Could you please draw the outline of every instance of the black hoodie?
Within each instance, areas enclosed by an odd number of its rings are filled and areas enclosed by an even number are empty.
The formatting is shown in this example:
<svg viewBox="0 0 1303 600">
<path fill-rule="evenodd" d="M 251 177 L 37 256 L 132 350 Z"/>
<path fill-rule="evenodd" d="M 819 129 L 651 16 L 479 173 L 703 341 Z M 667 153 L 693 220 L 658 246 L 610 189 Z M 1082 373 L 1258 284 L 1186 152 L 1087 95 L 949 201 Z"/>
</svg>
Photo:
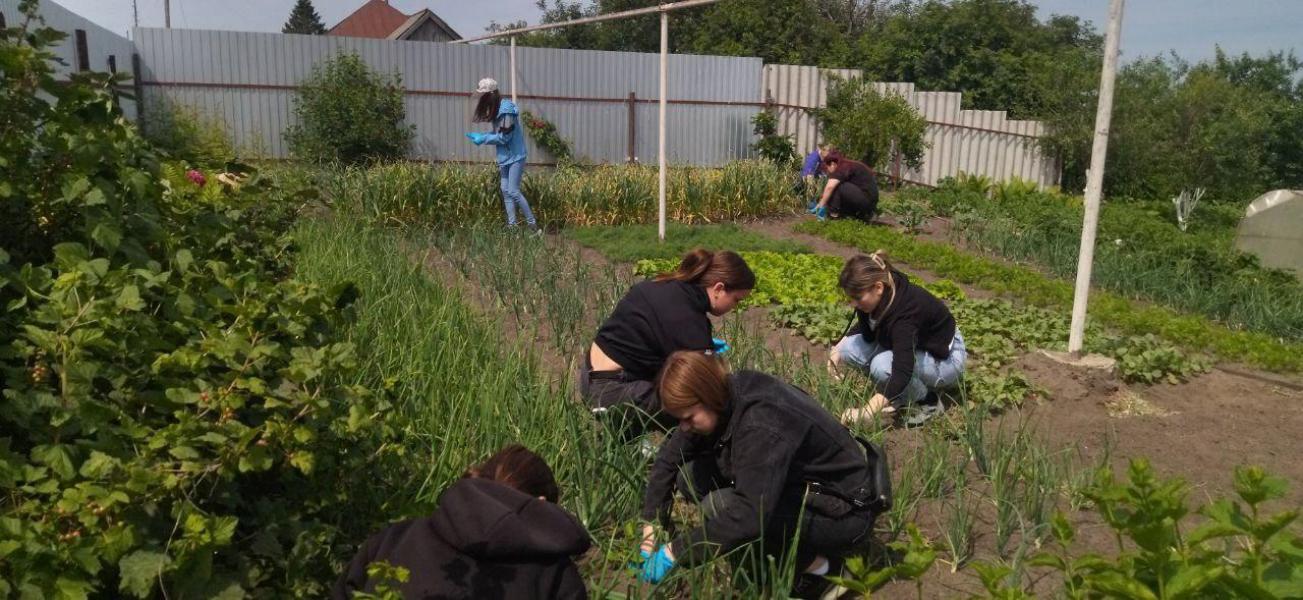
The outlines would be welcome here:
<svg viewBox="0 0 1303 600">
<path fill-rule="evenodd" d="M 861 334 L 866 342 L 879 344 L 882 349 L 893 351 L 891 375 L 882 392 L 889 400 L 894 400 L 905 390 L 914 374 L 916 350 L 923 350 L 939 360 L 947 359 L 956 333 L 956 322 L 946 305 L 922 287 L 912 284 L 905 274 L 892 270 L 895 289 L 894 299 L 886 293 L 878 306 L 887 310 L 874 328 L 869 315 L 859 310 L 855 311 L 857 323 L 846 335 Z"/>
<path fill-rule="evenodd" d="M 662 446 L 648 476 L 642 518 L 649 522 L 658 519 L 667 522 L 680 467 L 693 460 L 714 461 L 717 470 L 731 485 L 741 502 L 705 521 L 703 525 L 679 536 L 671 543 L 677 560 L 690 565 L 709 559 L 717 548 L 726 552 L 759 538 L 783 499 L 794 499 L 799 508 L 807 485 L 815 482 L 834 489 L 843 497 L 869 501 L 876 493 L 864 448 L 841 423 L 804 391 L 767 374 L 743 370 L 729 376 L 730 401 L 725 413 L 721 413 L 716 431 L 707 436 L 677 429 Z"/>
<path fill-rule="evenodd" d="M 373 562 L 382 561 L 410 569 L 410 579 L 400 587 L 407 600 L 587 598 L 586 588 L 570 557 L 584 553 L 591 545 L 589 536 L 577 519 L 556 505 L 528 495 L 500 483 L 483 479 L 463 478 L 444 491 L 432 516 L 399 522 L 368 538 L 334 588 L 331 596 L 336 600 L 349 599 L 354 591 L 373 592 L 376 583 L 367 581 L 366 568 Z"/>
</svg>

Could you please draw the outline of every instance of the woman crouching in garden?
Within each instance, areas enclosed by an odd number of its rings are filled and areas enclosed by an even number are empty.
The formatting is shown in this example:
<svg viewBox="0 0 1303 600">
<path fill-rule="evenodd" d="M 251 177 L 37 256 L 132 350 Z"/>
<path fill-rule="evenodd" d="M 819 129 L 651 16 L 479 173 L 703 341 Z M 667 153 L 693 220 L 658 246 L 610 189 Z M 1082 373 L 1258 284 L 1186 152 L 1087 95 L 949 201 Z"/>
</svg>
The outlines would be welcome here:
<svg viewBox="0 0 1303 600">
<path fill-rule="evenodd" d="M 795 540 L 796 579 L 791 594 L 798 598 L 818 598 L 831 586 L 825 575 L 840 575 L 842 557 L 868 541 L 875 517 L 890 507 L 890 486 L 884 454 L 870 443 L 856 439 L 837 419 L 801 390 L 771 376 L 748 370 L 729 375 L 721 358 L 699 352 L 680 351 L 669 357 L 661 374 L 658 389 L 663 410 L 680 423 L 660 450 L 649 475 L 642 516 L 649 524 L 657 519 L 673 530 L 670 512 L 675 488 L 701 506 L 705 524 L 657 547 L 653 525 L 645 525 L 640 578 L 657 584 L 677 565 L 695 565 L 751 542 L 761 541 L 766 554 L 781 562 Z"/>
<path fill-rule="evenodd" d="M 922 402 L 931 394 L 957 385 L 963 373 L 967 355 L 963 340 L 952 314 L 943 302 L 921 287 L 911 283 L 907 276 L 893 268 L 882 250 L 869 255 L 859 255 L 848 259 L 840 275 L 839 286 L 848 295 L 855 310 L 856 323 L 835 347 L 829 358 L 835 372 L 841 365 L 849 365 L 868 374 L 875 385 L 875 393 L 865 406 L 848 410 L 843 418 L 851 422 L 892 413 L 915 404 L 939 407 L 937 403 Z"/>
</svg>

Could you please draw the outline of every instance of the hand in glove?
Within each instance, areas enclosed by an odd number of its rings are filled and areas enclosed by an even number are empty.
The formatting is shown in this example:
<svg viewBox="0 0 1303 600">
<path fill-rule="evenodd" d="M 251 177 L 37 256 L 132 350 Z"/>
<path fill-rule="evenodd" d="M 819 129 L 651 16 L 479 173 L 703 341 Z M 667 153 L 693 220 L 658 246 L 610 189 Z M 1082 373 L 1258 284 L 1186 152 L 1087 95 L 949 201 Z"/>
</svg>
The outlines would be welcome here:
<svg viewBox="0 0 1303 600">
<path fill-rule="evenodd" d="M 828 212 L 827 207 L 820 207 L 815 209 L 814 213 L 818 220 L 822 221 L 826 220 L 828 216 Z"/>
<path fill-rule="evenodd" d="M 476 145 L 483 145 L 486 134 L 474 132 L 466 133 L 465 136 Z"/>
<path fill-rule="evenodd" d="M 654 553 L 650 553 L 645 550 L 640 551 L 643 560 L 638 577 L 641 581 L 654 584 L 660 583 L 674 566 L 675 562 L 668 549 L 668 545 L 663 545 Z"/>
<path fill-rule="evenodd" d="M 713 353 L 717 355 L 722 355 L 731 350 L 731 346 L 723 340 L 719 338 L 712 338 L 713 349 Z"/>
</svg>

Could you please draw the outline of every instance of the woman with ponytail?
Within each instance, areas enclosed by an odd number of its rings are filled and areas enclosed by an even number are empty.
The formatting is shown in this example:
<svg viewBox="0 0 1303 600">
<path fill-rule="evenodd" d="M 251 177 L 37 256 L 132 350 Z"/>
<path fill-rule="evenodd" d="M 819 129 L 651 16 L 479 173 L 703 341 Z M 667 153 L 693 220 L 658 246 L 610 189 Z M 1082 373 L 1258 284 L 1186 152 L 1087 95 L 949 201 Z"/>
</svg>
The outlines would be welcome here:
<svg viewBox="0 0 1303 600">
<path fill-rule="evenodd" d="M 856 323 L 836 346 L 829 357 L 834 370 L 842 365 L 849 365 L 868 374 L 875 384 L 876 392 L 864 407 L 851 409 L 843 417 L 848 420 L 860 420 L 874 415 L 891 413 L 919 402 L 937 391 L 955 386 L 962 375 L 967 357 L 963 339 L 947 306 L 926 290 L 911 283 L 908 277 L 893 267 L 883 251 L 879 250 L 871 255 L 858 255 L 848 259 L 840 275 L 839 283 L 855 310 Z"/>
<path fill-rule="evenodd" d="M 826 576 L 841 575 L 842 557 L 868 543 L 875 517 L 891 507 L 890 481 L 885 456 L 874 444 L 857 439 L 816 401 L 795 386 L 760 372 L 744 371 L 730 374 L 719 357 L 693 352 L 677 352 L 668 358 L 659 380 L 659 395 L 665 412 L 679 421 L 679 427 L 661 447 L 649 474 L 642 512 L 644 522 L 640 579 L 654 583 L 662 581 L 676 566 L 693 566 L 752 542 L 760 542 L 765 554 L 782 564 L 792 550 L 796 575 L 790 598 L 821 598 L 831 585 Z M 659 541 L 653 523 L 658 521 L 672 531 L 671 511 L 675 489 L 700 506 L 703 525 Z"/>
<path fill-rule="evenodd" d="M 675 271 L 634 285 L 620 301 L 611 315 L 600 327 L 580 369 L 580 390 L 596 415 L 611 412 L 629 437 L 643 433 L 647 419 L 658 420 L 664 428 L 673 427 L 674 419 L 663 416 L 653 381 L 669 355 L 679 350 L 723 352 L 728 345 L 715 339 L 709 315 L 722 316 L 733 310 L 755 288 L 755 275 L 739 255 L 730 251 L 713 252 L 698 248 L 686 254 Z"/>
</svg>

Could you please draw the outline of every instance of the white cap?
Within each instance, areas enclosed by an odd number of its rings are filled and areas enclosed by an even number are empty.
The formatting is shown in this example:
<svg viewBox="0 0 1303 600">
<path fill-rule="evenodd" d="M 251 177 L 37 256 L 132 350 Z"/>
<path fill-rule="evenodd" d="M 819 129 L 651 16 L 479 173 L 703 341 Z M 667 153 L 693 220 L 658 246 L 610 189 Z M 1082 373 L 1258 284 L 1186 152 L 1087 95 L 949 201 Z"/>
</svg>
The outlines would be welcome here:
<svg viewBox="0 0 1303 600">
<path fill-rule="evenodd" d="M 497 81 L 491 78 L 484 78 L 479 81 L 477 86 L 476 93 L 480 93 L 480 94 L 498 91 L 499 87 Z"/>
</svg>

